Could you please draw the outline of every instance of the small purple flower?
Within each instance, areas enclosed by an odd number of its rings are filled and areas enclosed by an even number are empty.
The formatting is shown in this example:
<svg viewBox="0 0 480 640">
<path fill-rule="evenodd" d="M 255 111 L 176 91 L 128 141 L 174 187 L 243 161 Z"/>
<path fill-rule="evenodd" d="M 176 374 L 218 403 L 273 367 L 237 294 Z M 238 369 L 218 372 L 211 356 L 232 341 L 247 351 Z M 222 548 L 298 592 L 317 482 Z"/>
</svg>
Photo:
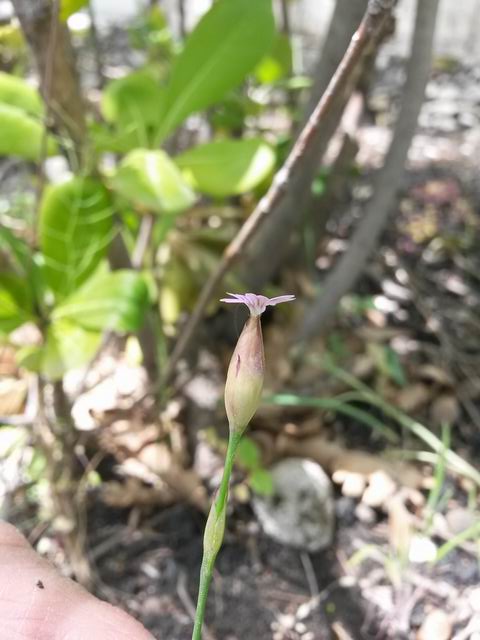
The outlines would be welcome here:
<svg viewBox="0 0 480 640">
<path fill-rule="evenodd" d="M 265 310 L 267 306 L 274 306 L 281 303 L 295 300 L 295 295 L 284 295 L 271 298 L 262 295 L 258 295 L 251 293 L 239 294 L 227 293 L 232 298 L 224 298 L 220 300 L 221 302 L 237 304 L 244 304 L 249 308 L 250 314 L 253 317 L 260 316 Z"/>
</svg>

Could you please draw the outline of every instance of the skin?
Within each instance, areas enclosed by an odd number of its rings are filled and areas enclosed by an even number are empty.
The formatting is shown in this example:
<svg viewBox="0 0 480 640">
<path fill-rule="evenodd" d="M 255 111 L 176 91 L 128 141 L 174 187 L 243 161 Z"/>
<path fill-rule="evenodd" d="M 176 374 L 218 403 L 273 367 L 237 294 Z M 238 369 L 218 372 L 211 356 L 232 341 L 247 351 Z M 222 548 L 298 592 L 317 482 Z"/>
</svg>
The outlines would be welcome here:
<svg viewBox="0 0 480 640">
<path fill-rule="evenodd" d="M 59 575 L 53 566 L 34 552 L 24 537 L 11 524 L 0 522 L 0 637 L 10 640 L 154 640 L 153 636 L 144 629 L 137 621 L 121 610 L 97 599 L 72 581 Z"/>
</svg>

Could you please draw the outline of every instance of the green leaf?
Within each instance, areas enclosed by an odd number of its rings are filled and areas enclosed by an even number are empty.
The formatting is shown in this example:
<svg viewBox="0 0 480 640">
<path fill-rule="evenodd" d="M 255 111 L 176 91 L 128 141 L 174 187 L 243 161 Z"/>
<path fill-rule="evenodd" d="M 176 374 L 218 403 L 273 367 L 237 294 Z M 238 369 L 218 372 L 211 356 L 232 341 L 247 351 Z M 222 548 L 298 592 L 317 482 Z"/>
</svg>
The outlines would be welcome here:
<svg viewBox="0 0 480 640">
<path fill-rule="evenodd" d="M 45 262 L 45 275 L 47 282 L 56 295 L 57 299 L 64 297 L 84 282 L 95 269 L 107 251 L 113 232 L 113 213 L 108 192 L 100 182 L 90 178 L 73 178 L 67 182 L 49 187 L 45 190 L 40 209 L 39 238 Z"/>
<path fill-rule="evenodd" d="M 237 449 L 237 458 L 242 466 L 249 470 L 254 470 L 260 467 L 261 455 L 260 450 L 255 441 L 245 435 L 240 442 Z"/>
<path fill-rule="evenodd" d="M 40 159 L 43 150 L 44 130 L 44 126 L 27 114 L 20 108 L 5 104 L 0 104 L 0 155 L 17 156 L 29 160 L 35 161 Z M 47 136 L 47 155 L 52 155 L 56 153 L 57 147 L 53 137 Z"/>
<path fill-rule="evenodd" d="M 128 154 L 120 164 L 116 173 L 112 180 L 112 186 L 115 191 L 140 208 L 150 212 L 165 213 L 177 213 L 190 207 L 195 200 L 194 194 L 183 178 L 178 168 L 164 151 L 152 151 L 145 149 L 136 149 Z"/>
<path fill-rule="evenodd" d="M 41 268 L 34 259 L 38 257 L 38 254 L 33 254 L 31 249 L 26 242 L 16 236 L 6 227 L 0 226 L 0 254 L 3 250 L 7 257 L 8 263 L 15 273 L 22 278 L 24 288 L 28 290 L 30 299 L 40 301 L 44 292 L 44 283 Z"/>
<path fill-rule="evenodd" d="M 33 261 L 31 255 L 31 251 L 27 244 L 21 239 L 16 236 L 6 227 L 0 225 L 0 250 L 3 250 L 9 258 L 9 263 L 13 269 L 14 268 L 17 273 L 26 276 L 29 272 Z"/>
<path fill-rule="evenodd" d="M 117 125 L 122 136 L 135 139 L 135 146 L 146 146 L 159 122 L 163 103 L 165 98 L 165 89 L 161 87 L 159 83 L 148 69 L 144 69 L 132 73 L 122 78 L 111 81 L 106 87 L 102 94 L 101 107 L 102 113 L 106 121 Z"/>
<path fill-rule="evenodd" d="M 32 301 L 29 288 L 25 286 L 25 281 L 20 277 L 13 274 L 5 273 L 0 273 L 0 330 L 6 332 L 12 331 L 19 326 L 32 319 L 33 314 Z"/>
<path fill-rule="evenodd" d="M 191 149 L 182 154 L 175 159 L 176 164 L 183 170 L 188 181 L 201 192 L 218 197 L 223 197 L 240 194 L 251 190 L 264 180 L 273 170 L 275 163 L 275 154 L 272 148 L 261 139 L 248 139 L 244 140 L 229 140 L 212 142 Z"/>
<path fill-rule="evenodd" d="M 44 105 L 39 92 L 24 80 L 20 78 L 4 72 L 0 72 L 0 103 L 6 104 L 20 109 L 30 115 L 36 116 L 40 118 L 44 112 Z"/>
<path fill-rule="evenodd" d="M 94 356 L 100 345 L 102 334 L 98 332 L 88 331 L 78 325 L 66 320 L 58 320 L 50 325 L 47 332 L 46 342 L 41 351 L 40 364 L 40 372 L 53 380 L 60 379 L 68 370 L 82 366 L 89 362 Z"/>
<path fill-rule="evenodd" d="M 124 270 L 110 272 L 101 272 L 88 280 L 79 290 L 75 292 L 53 311 L 52 317 L 55 321 L 66 320 L 79 325 L 86 329 L 101 331 L 109 329 L 121 332 L 135 331 L 139 329 L 143 323 L 144 316 L 149 304 L 149 293 L 145 280 L 142 275 L 134 271 Z"/>
<path fill-rule="evenodd" d="M 253 491 L 260 495 L 269 496 L 273 495 L 274 489 L 274 485 L 272 475 L 267 469 L 257 468 L 250 474 L 249 479 L 249 484 Z"/>
<path fill-rule="evenodd" d="M 272 12 L 271 0 L 218 0 L 203 17 L 188 39 L 185 48 L 174 63 L 167 91 L 165 107 L 159 135 L 160 140 L 164 138 L 191 113 L 207 108 L 219 100 L 229 91 L 237 86 L 271 48 L 275 30 Z"/>
<path fill-rule="evenodd" d="M 69 17 L 75 13 L 88 4 L 89 0 L 61 0 L 60 9 L 60 20 L 65 23 Z"/>
<path fill-rule="evenodd" d="M 288 76 L 292 73 L 292 51 L 289 37 L 282 33 L 278 33 L 275 38 L 271 51 L 262 59 L 255 69 L 255 76 L 261 84 L 272 84 Z"/>
</svg>

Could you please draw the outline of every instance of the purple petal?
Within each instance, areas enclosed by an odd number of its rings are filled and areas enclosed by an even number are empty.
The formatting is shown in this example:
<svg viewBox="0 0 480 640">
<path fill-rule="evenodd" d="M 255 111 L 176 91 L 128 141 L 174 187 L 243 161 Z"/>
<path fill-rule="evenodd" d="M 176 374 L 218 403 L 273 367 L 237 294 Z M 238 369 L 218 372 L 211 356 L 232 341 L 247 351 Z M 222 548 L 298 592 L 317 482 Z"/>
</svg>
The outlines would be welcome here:
<svg viewBox="0 0 480 640">
<path fill-rule="evenodd" d="M 227 292 L 231 298 L 224 298 L 219 301 L 229 303 L 243 303 L 248 307 L 252 316 L 259 316 L 264 312 L 267 306 L 273 306 L 280 303 L 293 301 L 296 297 L 290 294 L 271 298 L 261 295 L 251 293 L 237 294 Z"/>
<path fill-rule="evenodd" d="M 295 300 L 295 296 L 290 294 L 286 295 L 283 295 L 271 298 L 269 300 L 267 303 L 268 305 L 273 306 L 281 303 L 293 301 Z"/>
</svg>

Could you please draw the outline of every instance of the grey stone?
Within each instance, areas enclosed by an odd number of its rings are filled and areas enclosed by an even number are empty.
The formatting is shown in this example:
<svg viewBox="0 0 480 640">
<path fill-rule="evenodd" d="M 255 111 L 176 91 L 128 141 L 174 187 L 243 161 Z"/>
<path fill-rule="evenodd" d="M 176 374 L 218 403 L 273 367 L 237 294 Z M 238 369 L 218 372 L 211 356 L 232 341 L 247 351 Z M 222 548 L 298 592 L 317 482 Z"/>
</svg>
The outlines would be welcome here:
<svg viewBox="0 0 480 640">
<path fill-rule="evenodd" d="M 329 546 L 332 541 L 334 529 L 334 504 L 332 486 L 329 478 L 318 464 L 308 459 L 291 458 L 282 461 L 271 468 L 275 492 L 270 497 L 256 496 L 253 501 L 253 508 L 265 533 L 278 542 L 311 552 L 316 552 Z"/>
</svg>

